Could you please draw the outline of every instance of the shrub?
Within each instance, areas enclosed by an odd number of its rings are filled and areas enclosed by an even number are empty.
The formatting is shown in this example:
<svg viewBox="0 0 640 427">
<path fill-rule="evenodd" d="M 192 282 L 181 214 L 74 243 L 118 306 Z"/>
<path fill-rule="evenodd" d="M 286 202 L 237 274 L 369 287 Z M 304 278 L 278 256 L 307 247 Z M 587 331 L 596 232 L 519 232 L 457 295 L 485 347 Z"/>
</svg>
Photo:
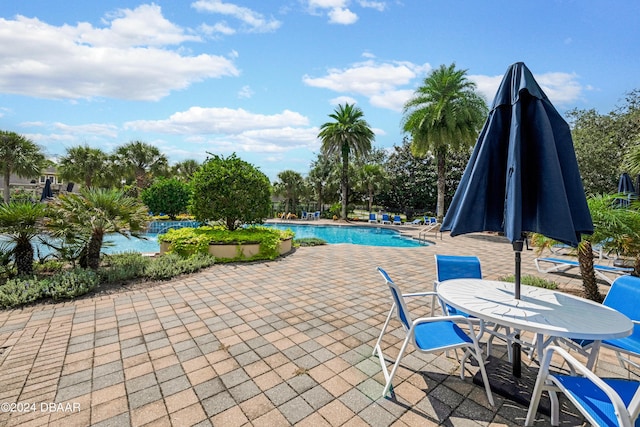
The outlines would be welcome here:
<svg viewBox="0 0 640 427">
<path fill-rule="evenodd" d="M 325 245 L 326 241 L 322 239 L 313 237 L 310 237 L 306 238 L 295 239 L 294 244 L 301 246 L 312 246 Z"/>
<path fill-rule="evenodd" d="M 558 285 L 556 282 L 547 280 L 536 276 L 528 275 L 522 275 L 521 278 L 521 284 L 526 285 L 549 289 L 557 289 Z M 513 283 L 515 280 L 515 276 L 511 275 L 499 279 L 499 280 Z"/>
<path fill-rule="evenodd" d="M 150 264 L 150 259 L 137 252 L 125 252 L 125 253 L 109 255 L 105 257 L 106 265 L 99 270 L 101 281 L 107 283 L 114 283 L 133 279 L 144 276 L 145 269 Z"/>
<path fill-rule="evenodd" d="M 45 281 L 41 281 L 34 277 L 30 279 L 24 278 L 16 278 L 8 280 L 4 285 L 0 286 L 0 308 L 10 308 L 36 301 L 42 297 L 44 287 L 46 287 L 49 283 Z"/>
<path fill-rule="evenodd" d="M 174 253 L 169 253 L 156 258 L 151 261 L 145 270 L 144 276 L 152 280 L 166 280 L 184 273 L 191 273 L 208 266 L 212 265 L 215 261 L 214 257 L 207 254 L 197 254 L 187 258 L 184 258 L 179 255 Z"/>
<path fill-rule="evenodd" d="M 261 223 L 263 219 L 269 216 L 271 208 L 271 185 L 268 177 L 252 165 L 238 158 L 235 153 L 227 158 L 217 156 L 207 159 L 199 170 L 194 173 L 192 180 L 193 190 L 189 208 L 196 220 L 202 222 L 223 220 L 227 229 L 234 230 L 242 223 Z"/>
<path fill-rule="evenodd" d="M 56 300 L 66 298 L 74 298 L 85 294 L 91 291 L 98 285 L 100 280 L 99 275 L 94 271 L 77 268 L 72 270 L 61 272 L 53 276 L 49 281 L 44 297 L 48 296 Z"/>
<path fill-rule="evenodd" d="M 175 220 L 177 215 L 186 212 L 191 193 L 190 185 L 175 178 L 167 179 L 160 178 L 149 187 L 145 189 L 141 192 L 141 196 L 142 200 L 151 211 L 167 214 L 171 220 Z"/>
</svg>

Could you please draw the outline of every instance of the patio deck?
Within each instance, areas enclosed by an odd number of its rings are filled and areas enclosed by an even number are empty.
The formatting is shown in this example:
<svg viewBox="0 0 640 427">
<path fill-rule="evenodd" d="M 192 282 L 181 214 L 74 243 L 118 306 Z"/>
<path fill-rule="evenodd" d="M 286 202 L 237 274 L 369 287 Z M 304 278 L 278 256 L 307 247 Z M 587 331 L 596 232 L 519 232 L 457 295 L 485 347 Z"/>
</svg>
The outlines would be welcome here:
<svg viewBox="0 0 640 427">
<path fill-rule="evenodd" d="M 496 407 L 489 407 L 483 388 L 457 376 L 458 362 L 443 355 L 436 357 L 409 353 L 394 380 L 396 399 L 380 398 L 384 378 L 372 349 L 391 302 L 375 266 L 384 267 L 405 292 L 431 289 L 435 274 L 433 253 L 479 255 L 485 278 L 496 279 L 512 273 L 514 261 L 511 245 L 499 236 L 480 234 L 451 238 L 446 234 L 432 246 L 404 249 L 342 245 L 302 248 L 275 262 L 215 265 L 201 272 L 151 286 L 57 304 L 44 304 L 0 312 L 0 403 L 36 404 L 15 412 L 0 411 L 0 426 L 227 426 L 366 426 L 431 426 L 522 426 L 527 408 L 494 394 Z M 601 375 L 626 375 L 604 349 L 597 370 Z M 574 276 L 547 275 L 568 290 L 580 288 L 580 280 Z M 541 275 L 535 269 L 533 251 L 523 251 L 523 274 Z M 388 334 L 383 344 L 386 353 L 397 354 L 401 335 Z M 581 420 L 565 416 L 562 425 L 579 425 Z M 429 306 L 412 306 L 412 313 L 429 313 Z M 505 349 L 497 342 L 493 349 L 504 357 Z M 538 425 L 549 425 L 549 418 L 540 415 Z"/>
</svg>

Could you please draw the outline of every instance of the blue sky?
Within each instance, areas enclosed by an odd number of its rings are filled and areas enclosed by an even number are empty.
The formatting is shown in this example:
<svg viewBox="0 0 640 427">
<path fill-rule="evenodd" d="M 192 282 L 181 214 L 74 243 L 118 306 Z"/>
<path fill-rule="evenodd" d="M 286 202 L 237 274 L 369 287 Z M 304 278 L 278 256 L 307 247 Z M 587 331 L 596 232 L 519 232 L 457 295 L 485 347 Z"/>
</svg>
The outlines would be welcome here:
<svg viewBox="0 0 640 427">
<path fill-rule="evenodd" d="M 532 1 L 517 0 L 455 1 L 407 0 L 255 0 L 135 1 L 121 0 L 81 1 L 19 0 L 0 4 L 0 129 L 17 132 L 40 144 L 50 158 L 65 153 L 66 148 L 85 144 L 111 152 L 115 147 L 136 139 L 155 145 L 174 162 L 191 158 L 203 161 L 209 152 L 226 156 L 233 153 L 257 166 L 274 181 L 278 172 L 290 168 L 305 174 L 320 148 L 317 133 L 339 103 L 356 102 L 376 134 L 375 147 L 387 148 L 401 143 L 402 106 L 432 68 L 453 63 L 466 71 L 490 104 L 508 65 L 523 60 L 558 110 L 594 109 L 604 114 L 623 104 L 625 93 L 640 87 L 640 3 L 634 0 Z"/>
</svg>

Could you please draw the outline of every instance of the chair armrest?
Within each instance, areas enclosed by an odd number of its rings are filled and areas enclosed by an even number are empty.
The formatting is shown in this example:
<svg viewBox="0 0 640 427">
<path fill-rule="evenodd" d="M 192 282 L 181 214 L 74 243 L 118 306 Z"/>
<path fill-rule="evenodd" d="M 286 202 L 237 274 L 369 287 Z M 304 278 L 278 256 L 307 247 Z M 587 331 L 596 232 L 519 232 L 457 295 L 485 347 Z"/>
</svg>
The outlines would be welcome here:
<svg viewBox="0 0 640 427">
<path fill-rule="evenodd" d="M 422 292 L 412 293 L 402 294 L 402 297 L 411 297 L 430 296 L 437 296 L 437 292 L 431 291 L 424 291 L 426 292 Z"/>
</svg>

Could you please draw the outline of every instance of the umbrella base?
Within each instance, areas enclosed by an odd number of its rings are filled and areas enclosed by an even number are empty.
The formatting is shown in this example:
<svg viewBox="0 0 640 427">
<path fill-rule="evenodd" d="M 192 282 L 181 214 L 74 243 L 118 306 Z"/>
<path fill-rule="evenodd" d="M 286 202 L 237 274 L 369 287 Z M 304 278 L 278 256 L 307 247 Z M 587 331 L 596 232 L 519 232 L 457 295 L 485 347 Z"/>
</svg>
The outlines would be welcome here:
<svg viewBox="0 0 640 427">
<path fill-rule="evenodd" d="M 489 357 L 488 362 L 485 366 L 490 385 L 492 392 L 504 398 L 519 404 L 528 409 L 538 372 L 537 366 L 527 366 L 525 362 L 522 365 L 520 378 L 514 377 L 512 373 L 512 366 L 510 362 L 494 357 Z M 569 421 L 571 425 L 580 425 L 583 420 L 582 416 L 562 394 L 559 394 L 560 406 L 560 422 Z M 538 413 L 550 416 L 551 410 L 548 394 L 545 391 L 542 395 L 538 409 Z M 478 371 L 473 378 L 474 384 L 484 386 L 480 371 Z"/>
</svg>

